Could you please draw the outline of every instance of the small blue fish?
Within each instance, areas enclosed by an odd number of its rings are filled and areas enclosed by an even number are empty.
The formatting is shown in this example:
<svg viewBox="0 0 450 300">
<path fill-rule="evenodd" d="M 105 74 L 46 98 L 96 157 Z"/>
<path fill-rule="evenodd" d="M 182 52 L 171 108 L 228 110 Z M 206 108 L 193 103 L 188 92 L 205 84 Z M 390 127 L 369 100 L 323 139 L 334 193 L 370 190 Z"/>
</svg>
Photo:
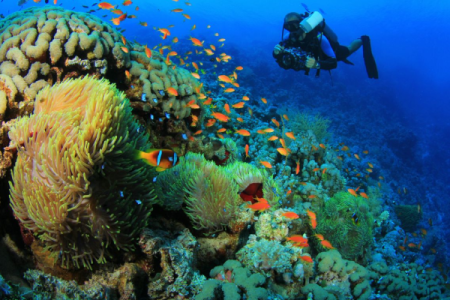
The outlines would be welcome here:
<svg viewBox="0 0 450 300">
<path fill-rule="evenodd" d="M 226 209 L 224 207 L 223 211 L 226 212 Z"/>
<path fill-rule="evenodd" d="M 120 191 L 120 197 L 124 198 L 122 197 L 124 197 L 123 191 Z"/>
<path fill-rule="evenodd" d="M 134 85 L 131 85 L 131 88 L 134 89 L 135 88 Z"/>
<path fill-rule="evenodd" d="M 105 168 L 105 164 L 101 164 L 103 165 L 101 166 L 102 170 Z"/>
<path fill-rule="evenodd" d="M 159 122 L 162 122 L 163 121 L 162 118 L 159 118 Z"/>
<path fill-rule="evenodd" d="M 151 113 L 150 118 L 152 120 L 154 120 L 154 117 Z"/>
<path fill-rule="evenodd" d="M 142 202 L 139 200 L 135 200 L 138 205 L 140 205 Z"/>
<path fill-rule="evenodd" d="M 145 102 L 146 102 L 146 93 L 143 93 L 141 97 L 141 100 Z"/>
<path fill-rule="evenodd" d="M 153 180 L 153 182 L 156 182 L 157 178 L 158 177 L 154 177 Z"/>
<path fill-rule="evenodd" d="M 177 155 L 178 154 L 174 152 L 174 155 L 173 166 L 177 165 L 176 164 L 178 159 Z"/>
<path fill-rule="evenodd" d="M 185 140 L 187 140 L 187 136 L 184 132 L 182 135 L 182 138 Z"/>
<path fill-rule="evenodd" d="M 156 98 L 153 98 L 154 103 L 158 103 L 158 102 Z"/>
<path fill-rule="evenodd" d="M 157 166 L 159 166 L 161 161 L 162 153 L 161 149 L 158 154 L 157 161 Z"/>
<path fill-rule="evenodd" d="M 140 127 L 138 127 L 137 130 L 138 134 L 140 131 Z"/>
<path fill-rule="evenodd" d="M 168 119 L 170 119 L 170 114 L 169 113 L 165 113 L 165 117 Z"/>
<path fill-rule="evenodd" d="M 165 94 L 163 90 L 159 90 L 159 94 L 162 96 L 166 95 Z"/>
</svg>

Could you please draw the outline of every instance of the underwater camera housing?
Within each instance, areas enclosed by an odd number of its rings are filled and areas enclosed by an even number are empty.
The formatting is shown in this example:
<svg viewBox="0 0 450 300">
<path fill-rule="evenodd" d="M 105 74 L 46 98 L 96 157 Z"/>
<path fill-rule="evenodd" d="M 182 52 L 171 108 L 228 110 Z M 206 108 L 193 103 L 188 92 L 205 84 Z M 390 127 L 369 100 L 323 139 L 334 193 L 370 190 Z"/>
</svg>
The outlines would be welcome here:
<svg viewBox="0 0 450 300">
<path fill-rule="evenodd" d="M 308 70 L 305 65 L 306 59 L 307 61 L 308 53 L 306 52 L 301 50 L 300 48 L 293 47 L 291 48 L 285 48 L 282 54 L 277 59 L 278 64 L 283 68 L 286 69 L 292 69 L 296 71 L 304 70 Z"/>
</svg>

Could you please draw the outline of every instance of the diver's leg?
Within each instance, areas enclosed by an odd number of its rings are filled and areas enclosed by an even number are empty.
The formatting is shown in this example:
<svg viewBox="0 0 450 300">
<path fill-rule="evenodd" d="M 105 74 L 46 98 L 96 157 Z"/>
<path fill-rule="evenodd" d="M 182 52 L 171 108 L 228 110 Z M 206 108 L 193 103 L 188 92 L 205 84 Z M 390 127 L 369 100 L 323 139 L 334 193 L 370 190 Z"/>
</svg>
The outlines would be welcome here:
<svg viewBox="0 0 450 300">
<path fill-rule="evenodd" d="M 348 46 L 346 47 L 349 49 L 350 53 L 351 54 L 358 50 L 362 45 L 363 42 L 362 41 L 359 37 L 358 39 L 356 39 Z"/>
</svg>

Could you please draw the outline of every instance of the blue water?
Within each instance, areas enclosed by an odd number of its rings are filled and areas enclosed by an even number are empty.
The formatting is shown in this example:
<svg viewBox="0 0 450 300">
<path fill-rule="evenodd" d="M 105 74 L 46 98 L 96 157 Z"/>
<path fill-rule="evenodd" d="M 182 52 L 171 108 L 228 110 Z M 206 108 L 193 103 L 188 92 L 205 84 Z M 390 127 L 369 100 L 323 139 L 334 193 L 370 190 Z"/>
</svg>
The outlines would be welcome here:
<svg viewBox="0 0 450 300">
<path fill-rule="evenodd" d="M 341 138 L 357 146 L 360 139 L 363 145 L 374 149 L 384 142 L 386 126 L 397 123 L 415 139 L 408 144 L 386 146 L 402 162 L 383 165 L 385 172 L 391 174 L 395 181 L 391 186 L 395 190 L 400 186 L 407 186 L 412 192 L 399 201 L 408 204 L 421 204 L 424 208 L 424 222 L 431 217 L 435 217 L 436 234 L 450 238 L 450 210 L 449 206 L 450 184 L 450 61 L 447 57 L 450 45 L 450 24 L 447 19 L 450 14 L 450 1 L 390 1 L 386 0 L 368 1 L 312 1 L 304 3 L 312 10 L 323 9 L 327 23 L 337 34 L 342 45 L 346 45 L 362 35 L 369 35 L 372 42 L 372 50 L 377 62 L 380 80 L 367 79 L 361 48 L 349 58 L 356 66 L 340 63 L 337 69 L 332 71 L 332 78 L 324 71 L 318 79 L 297 72 L 284 70 L 278 67 L 272 56 L 272 49 L 280 41 L 283 18 L 289 12 L 305 12 L 300 1 L 281 1 L 231 0 L 225 1 L 195 0 L 189 1 L 193 6 L 186 6 L 184 1 L 136 1 L 125 10 L 139 18 L 125 20 L 119 27 L 126 29 L 124 36 L 129 40 L 134 40 L 152 47 L 164 41 L 153 27 L 166 28 L 172 24 L 170 40 L 175 36 L 184 41 L 190 36 L 199 38 L 218 46 L 217 38 L 226 38 L 225 45 L 220 51 L 234 54 L 233 59 L 244 67 L 251 66 L 257 75 L 256 81 L 270 88 L 269 93 L 259 95 L 282 104 L 300 106 L 310 102 L 303 95 L 317 95 L 332 107 L 334 99 L 351 98 L 346 107 L 339 107 L 340 117 L 333 120 L 333 111 L 325 109 L 323 104 L 310 108 L 332 119 L 336 132 L 348 133 Z M 82 5 L 92 5 L 94 1 L 79 0 L 75 2 L 58 0 L 64 8 L 87 11 Z M 20 9 L 15 0 L 3 0 L 0 13 L 5 15 Z M 181 8 L 192 17 L 190 21 L 170 9 Z M 280 96 L 285 90 L 299 98 L 284 99 Z M 351 130 L 345 128 L 350 122 L 357 125 Z M 148 27 L 139 26 L 140 21 L 148 21 Z M 30 0 L 23 8 L 36 5 Z M 94 14 L 101 16 L 107 12 L 100 11 Z M 136 5 L 140 7 L 139 11 L 133 10 Z M 195 23 L 196 29 L 190 30 Z"/>
</svg>

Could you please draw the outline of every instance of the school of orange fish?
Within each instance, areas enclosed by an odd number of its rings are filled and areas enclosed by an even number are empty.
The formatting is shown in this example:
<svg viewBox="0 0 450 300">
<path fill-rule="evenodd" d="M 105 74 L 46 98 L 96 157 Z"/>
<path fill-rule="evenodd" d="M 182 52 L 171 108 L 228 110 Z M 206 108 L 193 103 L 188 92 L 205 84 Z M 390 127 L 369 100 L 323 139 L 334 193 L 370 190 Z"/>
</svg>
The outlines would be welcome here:
<svg viewBox="0 0 450 300">
<path fill-rule="evenodd" d="M 178 66 L 170 59 L 174 57 L 179 60 L 179 65 L 193 68 L 191 75 L 197 79 L 201 79 L 201 73 L 206 72 L 201 68 L 203 62 L 194 62 L 188 63 L 189 57 L 194 52 L 190 51 L 180 56 L 176 51 L 172 50 L 172 46 L 179 42 L 179 37 L 173 37 L 170 45 L 158 44 L 151 49 L 145 46 L 145 53 L 149 59 L 152 55 L 152 51 L 157 49 L 162 56 L 167 49 L 165 62 L 174 69 Z M 141 152 L 137 154 L 139 158 L 146 160 L 149 164 L 162 171 L 173 166 L 178 162 L 176 154 L 173 150 L 165 149 L 153 149 L 148 153 Z M 128 19 L 137 19 L 137 16 L 123 11 L 134 3 L 130 0 L 125 0 L 119 5 L 115 5 L 108 2 L 95 3 L 91 6 L 97 6 L 99 10 L 108 10 L 112 14 L 111 23 L 117 27 Z M 196 47 L 195 54 L 200 55 L 213 56 L 216 63 L 227 63 L 233 58 L 224 52 L 217 55 L 218 48 L 224 47 L 225 38 L 221 38 L 217 40 L 220 46 L 210 45 L 205 47 L 205 42 L 193 37 L 189 37 L 192 46 Z M 232 109 L 239 110 L 245 107 L 246 102 L 251 99 L 246 95 L 235 103 L 231 104 L 225 103 L 223 107 L 224 113 L 213 111 L 203 126 L 207 128 L 223 123 L 230 122 Z M 231 74 L 224 74 L 217 76 L 217 80 L 224 93 L 234 93 L 239 86 L 237 71 L 243 71 L 243 66 L 236 66 Z M 285 139 L 295 140 L 300 137 L 293 132 L 286 132 L 279 130 L 282 132 L 279 136 L 275 134 L 267 138 L 267 142 L 279 142 L 282 147 L 273 147 L 279 154 L 287 158 L 292 151 L 286 146 Z M 272 208 L 266 199 L 255 197 L 255 203 L 246 206 L 254 211 L 263 212 Z M 336 157 L 341 160 L 346 156 L 361 160 L 360 153 L 349 154 L 349 147 L 341 143 L 339 148 L 334 150 L 341 153 Z M 303 248 L 309 246 L 307 236 L 294 235 L 287 238 L 295 246 Z M 375 166 L 369 162 L 366 169 L 359 172 L 355 168 L 356 177 L 364 177 L 368 179 Z M 199 99 L 203 100 L 203 105 L 209 105 L 213 108 L 217 108 L 214 104 L 212 98 L 200 93 L 203 83 L 196 90 L 200 95 Z M 317 233 L 313 235 L 325 249 L 334 249 L 330 242 L 325 239 L 321 234 Z M 165 40 L 171 35 L 170 29 L 175 25 L 168 25 L 167 28 L 152 27 L 162 34 L 160 39 Z M 406 246 L 411 249 L 421 249 L 421 244 L 410 243 L 406 244 L 409 236 L 405 236 L 403 245 L 399 247 L 401 251 L 406 251 Z M 317 226 L 316 214 L 308 209 L 307 214 L 311 229 L 315 230 Z M 362 197 L 369 200 L 369 196 L 364 192 L 358 193 L 360 186 L 353 189 L 349 187 L 348 192 L 355 197 Z M 249 138 L 253 133 L 249 130 L 240 128 L 230 132 Z M 280 122 L 289 121 L 289 117 L 285 114 L 280 116 L 280 121 L 275 118 L 271 120 L 278 130 L 281 126 Z M 181 8 L 175 8 L 170 11 L 179 14 L 186 20 L 193 19 Z M 282 215 L 289 219 L 297 219 L 300 217 L 294 212 L 287 211 Z M 255 133 L 263 135 L 272 133 L 276 130 L 271 127 L 257 131 Z M 222 139 L 228 130 L 224 127 L 219 127 L 216 132 L 217 136 Z M 170 96 L 178 96 L 178 91 L 170 86 L 166 91 Z M 185 106 L 190 108 L 199 109 L 199 105 L 193 99 Z M 126 37 L 121 37 L 123 44 L 122 51 L 129 53 Z M 269 169 L 273 167 L 270 162 L 260 160 L 259 163 L 264 167 Z M 250 144 L 245 144 L 245 159 L 249 158 Z M 313 172 L 326 173 L 327 168 L 314 168 Z M 305 261 L 312 263 L 312 259 L 308 254 L 300 258 Z M 296 166 L 295 175 L 300 173 L 300 162 L 296 160 Z M 192 141 L 194 136 L 200 135 L 203 130 L 198 130 L 189 137 Z M 427 236 L 427 231 L 423 228 L 419 231 L 422 237 Z M 406 188 L 398 188 L 398 194 L 407 193 Z M 138 23 L 145 28 L 149 25 L 145 20 Z M 263 97 L 259 100 L 266 106 L 269 101 Z M 198 117 L 194 116 L 192 126 L 197 126 Z M 378 187 L 382 185 L 383 176 L 379 176 Z M 244 119 L 237 116 L 236 120 L 240 123 L 244 123 Z M 246 109 L 250 117 L 254 114 L 250 108 Z M 311 194 L 306 197 L 313 200 L 317 195 Z M 324 150 L 328 148 L 325 144 L 318 144 Z M 130 72 L 125 70 L 126 77 L 130 79 Z M 362 154 L 367 155 L 369 150 L 363 150 Z M 139 11 L 139 7 L 134 5 L 134 11 Z M 191 6 L 191 2 L 185 2 L 185 6 Z M 197 28 L 195 24 L 191 28 L 191 32 Z M 318 148 L 312 145 L 312 149 L 317 152 Z M 37 4 L 43 0 L 32 0 Z M 238 112 L 238 116 L 243 116 L 243 112 Z M 431 253 L 436 253 L 435 249 L 431 248 Z M 56 6 L 58 0 L 52 0 Z M 293 192 L 289 189 L 287 195 Z M 417 232 L 412 235 L 418 237 Z M 177 3 L 179 0 L 170 0 Z M 431 227 L 433 221 L 429 220 Z M 299 183 L 306 186 L 305 182 Z M 209 90 L 206 94 L 212 94 Z M 420 204 L 417 208 L 420 212 Z M 207 25 L 208 30 L 212 27 Z M 213 35 L 218 37 L 219 33 Z M 349 173 L 349 169 L 344 170 Z"/>
</svg>

